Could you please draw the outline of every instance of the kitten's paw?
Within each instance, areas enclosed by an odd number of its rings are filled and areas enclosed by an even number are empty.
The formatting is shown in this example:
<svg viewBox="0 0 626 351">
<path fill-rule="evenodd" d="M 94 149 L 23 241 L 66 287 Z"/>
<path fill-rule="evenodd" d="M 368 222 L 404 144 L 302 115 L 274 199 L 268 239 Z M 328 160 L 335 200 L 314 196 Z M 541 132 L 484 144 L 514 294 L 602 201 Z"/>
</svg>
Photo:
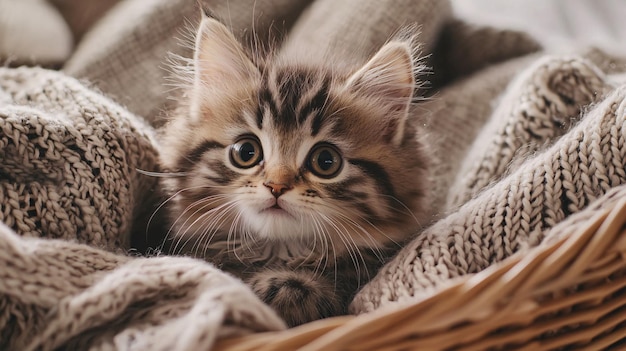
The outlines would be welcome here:
<svg viewBox="0 0 626 351">
<path fill-rule="evenodd" d="M 329 283 L 325 277 L 317 276 L 308 271 L 265 270 L 257 273 L 248 281 L 253 290 L 263 301 L 269 305 L 286 321 L 289 326 L 295 326 L 315 320 L 341 314 L 343 310 L 340 299 L 335 290 L 334 285 Z"/>
</svg>

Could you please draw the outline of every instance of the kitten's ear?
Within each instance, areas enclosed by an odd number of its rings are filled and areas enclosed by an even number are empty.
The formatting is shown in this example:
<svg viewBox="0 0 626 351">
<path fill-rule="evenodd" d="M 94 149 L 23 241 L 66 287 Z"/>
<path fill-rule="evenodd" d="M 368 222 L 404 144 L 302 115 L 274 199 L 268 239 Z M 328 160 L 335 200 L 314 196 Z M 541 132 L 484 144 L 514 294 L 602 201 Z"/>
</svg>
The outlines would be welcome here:
<svg viewBox="0 0 626 351">
<path fill-rule="evenodd" d="M 197 36 L 196 40 L 194 61 L 195 63 L 195 78 L 196 84 L 200 84 L 203 89 L 216 90 L 214 91 L 228 90 L 229 86 L 234 86 L 248 80 L 255 79 L 260 75 L 259 71 L 245 53 L 241 45 L 234 36 L 223 24 L 207 15 L 207 11 L 203 9 L 203 16 Z"/>
<path fill-rule="evenodd" d="M 386 44 L 376 53 L 374 57 L 348 79 L 346 86 L 349 90 L 366 96 L 382 106 L 386 113 L 385 137 L 398 146 L 402 141 L 408 112 L 413 96 L 413 92 L 415 85 L 413 56 L 411 42 L 393 41 Z"/>
</svg>

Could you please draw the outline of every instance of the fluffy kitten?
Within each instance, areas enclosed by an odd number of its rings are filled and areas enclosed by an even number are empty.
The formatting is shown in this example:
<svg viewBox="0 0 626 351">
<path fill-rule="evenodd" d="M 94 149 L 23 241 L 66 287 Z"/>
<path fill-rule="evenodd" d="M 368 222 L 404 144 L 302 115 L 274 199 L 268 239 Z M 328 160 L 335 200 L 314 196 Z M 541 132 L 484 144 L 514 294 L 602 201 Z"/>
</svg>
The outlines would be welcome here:
<svg viewBox="0 0 626 351">
<path fill-rule="evenodd" d="M 407 121 L 409 106 L 413 97 L 415 64 L 410 40 L 390 41 L 365 65 L 351 72 L 343 72 L 322 62 L 313 66 L 294 63 L 285 58 L 274 57 L 263 63 L 255 63 L 224 25 L 205 15 L 197 33 L 193 83 L 186 93 L 187 99 L 164 131 L 162 161 L 164 170 L 176 175 L 162 180 L 170 196 L 168 203 L 171 221 L 170 250 L 199 256 L 240 277 L 292 326 L 321 318 L 345 313 L 350 300 L 360 286 L 373 276 L 384 260 L 410 233 L 415 232 L 423 215 L 427 180 L 427 160 L 417 138 L 414 126 Z"/>
</svg>

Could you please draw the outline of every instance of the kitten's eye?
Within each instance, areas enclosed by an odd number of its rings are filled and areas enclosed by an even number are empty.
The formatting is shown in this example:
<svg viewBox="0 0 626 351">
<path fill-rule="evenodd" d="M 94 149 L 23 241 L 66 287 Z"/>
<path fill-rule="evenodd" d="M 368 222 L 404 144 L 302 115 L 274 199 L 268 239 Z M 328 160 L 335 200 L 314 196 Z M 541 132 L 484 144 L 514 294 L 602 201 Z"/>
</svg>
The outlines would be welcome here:
<svg viewBox="0 0 626 351">
<path fill-rule="evenodd" d="M 262 149 L 259 141 L 256 137 L 246 136 L 241 138 L 235 143 L 230 146 L 230 158 L 233 165 L 240 168 L 250 168 L 258 164 L 263 159 Z"/>
<path fill-rule="evenodd" d="M 321 144 L 313 148 L 309 156 L 309 163 L 308 168 L 317 176 L 324 178 L 332 178 L 336 176 L 341 169 L 343 163 L 341 156 L 335 147 L 327 144 Z"/>
</svg>

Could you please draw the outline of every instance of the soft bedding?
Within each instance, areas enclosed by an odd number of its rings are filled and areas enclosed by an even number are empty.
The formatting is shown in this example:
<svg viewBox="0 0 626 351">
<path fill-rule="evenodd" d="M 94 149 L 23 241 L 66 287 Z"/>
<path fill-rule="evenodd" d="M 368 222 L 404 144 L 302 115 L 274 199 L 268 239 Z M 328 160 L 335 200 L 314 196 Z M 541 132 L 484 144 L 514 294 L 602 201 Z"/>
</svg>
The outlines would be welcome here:
<svg viewBox="0 0 626 351">
<path fill-rule="evenodd" d="M 145 221 L 158 203 L 157 181 L 145 173 L 157 170 L 159 147 L 157 134 L 178 94 L 168 85 L 170 53 L 189 57 L 189 49 L 177 41 L 198 18 L 193 0 L 128 0 L 118 3 L 85 33 L 61 71 L 25 67 L 0 69 L 0 337 L 0 350 L 88 349 L 93 350 L 209 350 L 217 338 L 285 328 L 285 324 L 242 283 L 205 262 L 182 257 L 142 256 L 131 250 L 131 239 L 152 234 Z M 400 26 L 416 22 L 421 26 L 422 58 L 433 70 L 423 77 L 422 98 L 412 109 L 413 118 L 420 119 L 433 161 L 430 179 L 414 179 L 432 182 L 431 221 L 356 295 L 349 309 L 354 313 L 366 313 L 425 297 L 460 276 L 476 273 L 510 256 L 520 254 L 550 237 L 552 228 L 566 218 L 606 200 L 607 193 L 626 189 L 626 90 L 624 57 L 582 45 L 569 47 L 567 55 L 557 53 L 532 32 L 480 26 L 459 15 L 448 2 L 439 0 L 401 1 L 281 1 L 258 0 L 253 7 L 244 1 L 207 1 L 241 37 L 249 36 L 252 17 L 261 40 L 282 39 L 280 50 L 294 50 L 304 42 L 312 54 L 334 49 L 348 60 L 354 52 L 372 53 Z"/>
</svg>

